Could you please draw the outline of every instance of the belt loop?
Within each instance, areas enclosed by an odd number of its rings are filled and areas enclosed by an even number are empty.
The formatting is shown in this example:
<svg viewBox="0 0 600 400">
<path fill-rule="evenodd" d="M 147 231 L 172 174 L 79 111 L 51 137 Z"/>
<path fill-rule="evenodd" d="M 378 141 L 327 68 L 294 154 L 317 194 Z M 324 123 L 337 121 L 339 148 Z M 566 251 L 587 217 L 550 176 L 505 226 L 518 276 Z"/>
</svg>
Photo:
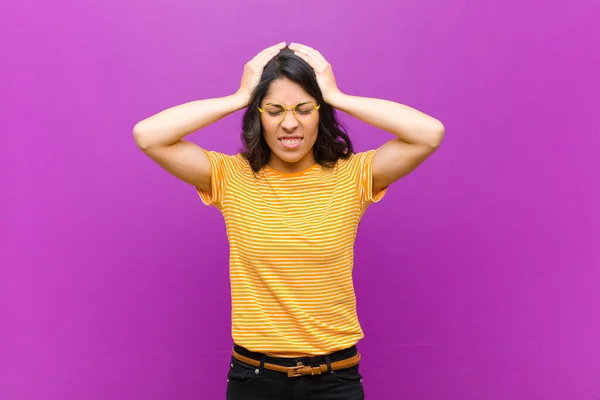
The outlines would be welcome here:
<svg viewBox="0 0 600 400">
<path fill-rule="evenodd" d="M 266 360 L 266 356 L 265 354 L 261 354 L 261 358 L 260 362 L 259 371 L 260 375 L 263 375 L 264 373 L 264 365 Z"/>
<path fill-rule="evenodd" d="M 326 355 L 327 370 L 328 372 L 333 373 L 333 371 L 331 369 L 331 363 L 329 355 Z"/>
</svg>

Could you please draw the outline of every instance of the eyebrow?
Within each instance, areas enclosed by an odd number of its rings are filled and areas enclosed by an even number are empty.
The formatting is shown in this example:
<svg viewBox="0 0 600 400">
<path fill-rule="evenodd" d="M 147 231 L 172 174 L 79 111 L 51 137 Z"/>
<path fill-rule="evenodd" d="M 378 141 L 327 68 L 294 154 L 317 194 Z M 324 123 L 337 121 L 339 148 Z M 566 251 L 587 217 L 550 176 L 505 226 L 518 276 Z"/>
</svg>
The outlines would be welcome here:
<svg viewBox="0 0 600 400">
<path fill-rule="evenodd" d="M 308 103 L 312 103 L 312 101 L 304 101 L 302 102 L 296 103 L 294 106 L 300 105 Z M 270 102 L 265 104 L 266 105 L 278 105 L 283 106 L 283 104 L 279 103 Z"/>
</svg>

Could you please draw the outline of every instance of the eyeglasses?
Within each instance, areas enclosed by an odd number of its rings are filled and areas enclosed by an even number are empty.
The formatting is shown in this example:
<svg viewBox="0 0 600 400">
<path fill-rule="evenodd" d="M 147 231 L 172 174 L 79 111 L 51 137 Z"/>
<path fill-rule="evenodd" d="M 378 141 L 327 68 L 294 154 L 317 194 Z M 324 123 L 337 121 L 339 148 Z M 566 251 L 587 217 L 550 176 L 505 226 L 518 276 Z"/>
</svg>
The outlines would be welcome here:
<svg viewBox="0 0 600 400">
<path fill-rule="evenodd" d="M 260 113 L 264 115 L 266 121 L 275 124 L 280 124 L 285 118 L 288 109 L 292 109 L 297 120 L 302 123 L 308 123 L 318 114 L 317 109 L 318 111 L 321 105 L 316 105 L 312 102 L 303 102 L 289 108 L 277 103 L 268 103 L 263 109 L 259 107 L 258 109 Z"/>
</svg>

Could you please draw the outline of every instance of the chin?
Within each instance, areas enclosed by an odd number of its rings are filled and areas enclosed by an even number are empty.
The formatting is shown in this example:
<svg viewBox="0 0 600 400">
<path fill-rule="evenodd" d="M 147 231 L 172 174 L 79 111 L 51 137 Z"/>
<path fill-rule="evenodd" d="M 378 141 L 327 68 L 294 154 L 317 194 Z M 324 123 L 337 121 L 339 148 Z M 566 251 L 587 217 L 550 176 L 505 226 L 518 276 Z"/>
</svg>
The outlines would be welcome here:
<svg viewBox="0 0 600 400">
<path fill-rule="evenodd" d="M 301 161 L 306 155 L 306 153 L 302 154 L 293 154 L 295 155 L 285 154 L 275 153 L 278 158 L 284 162 L 292 164 Z"/>
</svg>

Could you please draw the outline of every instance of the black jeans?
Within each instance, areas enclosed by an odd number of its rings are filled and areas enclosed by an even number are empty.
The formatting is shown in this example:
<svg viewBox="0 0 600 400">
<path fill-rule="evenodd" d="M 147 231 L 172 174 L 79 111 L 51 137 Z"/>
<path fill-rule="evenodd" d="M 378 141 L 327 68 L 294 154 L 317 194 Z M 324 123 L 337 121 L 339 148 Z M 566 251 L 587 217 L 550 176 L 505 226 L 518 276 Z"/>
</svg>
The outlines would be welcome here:
<svg viewBox="0 0 600 400">
<path fill-rule="evenodd" d="M 307 375 L 299 377 L 289 378 L 286 373 L 269 370 L 261 366 L 266 362 L 286 366 L 297 366 L 299 361 L 304 365 L 315 366 L 326 364 L 354 356 L 357 352 L 356 346 L 333 353 L 327 356 L 292 358 L 282 358 L 270 357 L 260 353 L 252 352 L 235 344 L 234 349 L 240 354 L 263 362 L 259 368 L 237 360 L 232 355 L 228 379 L 226 399 L 231 400 L 349 400 L 364 400 L 362 377 L 359 372 L 359 365 L 346 369 L 326 372 L 320 375 Z"/>
</svg>

